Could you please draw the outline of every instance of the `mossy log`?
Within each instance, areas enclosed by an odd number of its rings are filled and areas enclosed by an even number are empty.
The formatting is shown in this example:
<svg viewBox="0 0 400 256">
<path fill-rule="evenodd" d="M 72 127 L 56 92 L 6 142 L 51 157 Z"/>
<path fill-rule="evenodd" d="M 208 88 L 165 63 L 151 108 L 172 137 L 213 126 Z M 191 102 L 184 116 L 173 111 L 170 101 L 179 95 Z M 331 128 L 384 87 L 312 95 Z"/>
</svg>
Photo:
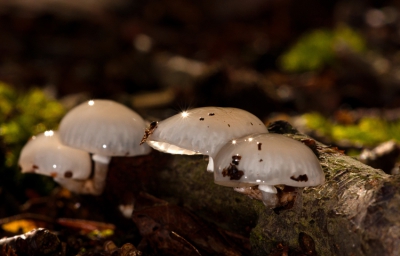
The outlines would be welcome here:
<svg viewBox="0 0 400 256">
<path fill-rule="evenodd" d="M 173 156 L 160 153 L 153 153 L 146 162 L 147 170 L 140 172 L 142 177 L 134 177 L 142 180 L 140 189 L 170 202 L 185 206 L 198 215 L 226 229 L 243 234 L 250 232 L 250 237 L 253 255 L 268 255 L 285 247 L 287 252 L 300 252 L 307 255 L 400 255 L 400 176 L 387 175 L 382 171 L 363 164 L 355 159 L 345 155 L 339 150 L 317 142 L 291 128 L 287 123 L 279 122 L 269 126 L 271 132 L 283 133 L 287 136 L 307 143 L 313 148 L 319 159 L 326 175 L 326 181 L 323 185 L 303 189 L 298 193 L 292 206 L 278 211 L 266 208 L 261 201 L 252 199 L 247 196 L 234 192 L 231 188 L 218 186 L 213 183 L 213 174 L 206 172 L 206 159 L 202 156 Z M 111 167 L 111 172 L 117 173 L 115 168 L 120 168 L 117 159 Z M 108 188 L 119 185 L 107 184 Z M 144 164 L 138 164 L 137 169 Z"/>
</svg>

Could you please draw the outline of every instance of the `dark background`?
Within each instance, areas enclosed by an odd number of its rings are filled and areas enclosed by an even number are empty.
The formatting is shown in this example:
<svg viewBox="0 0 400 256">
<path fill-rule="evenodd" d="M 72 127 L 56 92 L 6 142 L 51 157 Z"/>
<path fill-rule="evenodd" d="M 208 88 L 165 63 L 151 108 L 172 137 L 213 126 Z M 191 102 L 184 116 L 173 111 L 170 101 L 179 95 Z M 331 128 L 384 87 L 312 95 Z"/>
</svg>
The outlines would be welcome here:
<svg viewBox="0 0 400 256">
<path fill-rule="evenodd" d="M 0 79 L 22 90 L 33 86 L 45 88 L 55 97 L 59 99 L 71 94 L 84 93 L 86 98 L 110 98 L 122 101 L 136 109 L 168 108 L 177 111 L 182 108 L 210 105 L 238 107 L 246 109 L 264 119 L 275 112 L 296 113 L 316 110 L 328 115 L 339 108 L 378 107 L 398 107 L 399 80 L 396 76 L 399 39 L 398 1 L 318 1 L 314 0 L 296 1 L 287 0 L 217 1 L 185 1 L 181 0 L 163 1 L 78 1 L 5 1 L 0 1 Z M 366 40 L 368 49 L 383 58 L 389 70 L 383 76 L 374 71 L 371 63 L 362 56 L 341 56 L 335 69 L 328 67 L 315 72 L 296 74 L 284 72 L 277 64 L 277 59 L 305 33 L 317 28 L 332 29 L 339 24 L 345 24 L 361 34 Z M 131 96 L 144 92 L 158 92 L 172 87 L 173 97 L 164 103 L 143 105 L 133 103 Z M 172 57 L 183 57 L 200 64 L 200 70 L 175 72 Z M 370 14 L 377 10 L 391 17 L 377 15 L 377 24 L 367 20 Z M 180 62 L 180 68 L 189 66 L 186 62 Z M 140 41 L 145 49 L 140 49 Z"/>
</svg>

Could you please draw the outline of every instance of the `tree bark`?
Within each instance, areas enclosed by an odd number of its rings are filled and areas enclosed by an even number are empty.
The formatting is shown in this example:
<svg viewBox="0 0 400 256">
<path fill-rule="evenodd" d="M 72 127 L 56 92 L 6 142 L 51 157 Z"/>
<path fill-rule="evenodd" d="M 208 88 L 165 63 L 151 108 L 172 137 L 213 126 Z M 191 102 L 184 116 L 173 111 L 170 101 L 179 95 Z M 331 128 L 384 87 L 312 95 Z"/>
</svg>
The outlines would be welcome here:
<svg viewBox="0 0 400 256">
<path fill-rule="evenodd" d="M 266 208 L 261 201 L 252 199 L 247 196 L 235 192 L 230 188 L 213 184 L 213 174 L 206 172 L 207 162 L 204 156 L 174 156 L 153 152 L 146 164 L 145 178 L 141 177 L 140 189 L 170 202 L 185 206 L 199 216 L 224 228 L 245 235 L 250 232 L 250 236 L 253 255 L 267 255 L 284 246 L 289 252 L 301 252 L 307 255 L 400 255 L 400 217 L 398 213 L 400 208 L 400 176 L 392 176 L 366 165 L 344 154 L 338 150 L 314 141 L 305 135 L 299 133 L 287 124 L 279 122 L 269 126 L 271 132 L 283 133 L 288 137 L 305 142 L 311 146 L 318 156 L 326 176 L 326 182 L 321 186 L 305 188 L 298 193 L 291 208 L 278 211 Z M 110 167 L 110 173 L 121 167 L 115 161 Z M 107 187 L 115 186 L 108 183 Z"/>
</svg>

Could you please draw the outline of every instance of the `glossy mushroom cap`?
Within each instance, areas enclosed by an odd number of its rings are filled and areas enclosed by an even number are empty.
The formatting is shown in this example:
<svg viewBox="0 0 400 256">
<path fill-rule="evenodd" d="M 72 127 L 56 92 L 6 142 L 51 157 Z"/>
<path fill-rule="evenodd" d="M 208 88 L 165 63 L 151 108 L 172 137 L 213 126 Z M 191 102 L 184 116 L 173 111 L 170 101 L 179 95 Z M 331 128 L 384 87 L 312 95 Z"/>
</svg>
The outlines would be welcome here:
<svg viewBox="0 0 400 256">
<path fill-rule="evenodd" d="M 84 151 L 66 146 L 60 143 L 58 132 L 48 131 L 33 137 L 26 144 L 21 151 L 18 163 L 21 167 L 23 173 L 31 172 L 54 177 L 61 177 L 75 179 L 86 179 L 90 176 L 91 170 L 91 161 L 89 153 Z"/>
<path fill-rule="evenodd" d="M 150 152 L 150 148 L 146 146 L 139 146 L 145 127 L 145 122 L 137 113 L 121 104 L 110 100 L 90 100 L 79 105 L 68 112 L 61 121 L 59 129 L 61 141 L 65 144 L 72 147 L 77 148 L 96 154 L 104 156 L 133 156 L 146 154 Z"/>
<path fill-rule="evenodd" d="M 158 123 L 144 138 L 149 145 L 159 151 L 174 154 L 183 154 L 187 155 L 200 154 L 209 155 L 213 157 L 225 143 L 235 138 L 254 133 L 266 133 L 267 129 L 261 120 L 252 114 L 244 110 L 235 108 L 209 107 L 202 107 L 189 110 L 173 116 Z"/>
<path fill-rule="evenodd" d="M 234 187 L 240 187 L 257 185 L 267 185 L 266 189 L 272 185 L 286 185 L 296 187 L 300 187 L 315 186 L 321 184 L 325 181 L 325 176 L 318 159 L 310 148 L 309 148 L 302 143 L 290 138 L 277 134 L 267 133 L 269 134 L 256 134 L 250 135 L 237 139 L 231 141 L 224 146 L 217 155 L 214 160 L 215 169 L 214 174 L 214 180 L 216 184 Z M 267 191 L 271 193 L 276 193 L 273 191 Z"/>
</svg>

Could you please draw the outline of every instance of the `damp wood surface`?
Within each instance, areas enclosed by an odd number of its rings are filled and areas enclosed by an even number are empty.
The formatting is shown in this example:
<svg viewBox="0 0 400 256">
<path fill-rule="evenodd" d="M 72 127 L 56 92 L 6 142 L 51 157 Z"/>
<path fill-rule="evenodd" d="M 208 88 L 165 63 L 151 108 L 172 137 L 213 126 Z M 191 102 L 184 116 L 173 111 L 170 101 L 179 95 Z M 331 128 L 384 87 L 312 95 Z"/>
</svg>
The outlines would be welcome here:
<svg viewBox="0 0 400 256">
<path fill-rule="evenodd" d="M 351 157 L 345 155 L 333 148 L 328 147 L 317 142 L 315 148 L 319 155 L 320 161 L 326 175 L 326 182 L 321 186 L 305 188 L 302 193 L 298 195 L 292 208 L 281 211 L 277 215 L 274 211 L 258 207 L 258 222 L 256 227 L 252 230 L 251 237 L 252 246 L 254 255 L 262 255 L 274 249 L 277 244 L 281 243 L 295 249 L 304 248 L 304 241 L 302 241 L 302 234 L 306 234 L 312 238 L 314 246 L 308 249 L 312 255 L 398 255 L 400 251 L 400 246 L 398 242 L 400 237 L 400 219 L 397 213 L 400 206 L 398 185 L 400 181 L 398 177 L 390 176 L 381 171 L 365 165 Z M 287 135 L 298 140 L 304 139 L 304 135 Z"/>
<path fill-rule="evenodd" d="M 310 255 L 400 255 L 400 217 L 397 212 L 400 207 L 400 177 L 386 174 L 382 171 L 365 165 L 353 158 L 345 155 L 339 149 L 324 145 L 302 134 L 296 133 L 295 129 L 280 128 L 278 122 L 271 131 L 280 133 L 309 145 L 317 154 L 326 176 L 326 181 L 323 185 L 302 189 L 291 208 L 278 211 L 265 208 L 261 201 L 255 200 L 236 192 L 232 188 L 215 185 L 213 181 L 213 174 L 206 171 L 207 161 L 205 156 L 189 156 L 156 154 L 161 160 L 153 159 L 154 165 L 147 173 L 152 182 L 144 182 L 141 189 L 167 201 L 185 207 L 202 218 L 222 228 L 245 236 L 250 235 L 252 255 L 271 255 L 282 247 L 292 253 L 299 252 L 306 252 Z M 156 161 L 162 162 L 161 167 Z"/>
</svg>

